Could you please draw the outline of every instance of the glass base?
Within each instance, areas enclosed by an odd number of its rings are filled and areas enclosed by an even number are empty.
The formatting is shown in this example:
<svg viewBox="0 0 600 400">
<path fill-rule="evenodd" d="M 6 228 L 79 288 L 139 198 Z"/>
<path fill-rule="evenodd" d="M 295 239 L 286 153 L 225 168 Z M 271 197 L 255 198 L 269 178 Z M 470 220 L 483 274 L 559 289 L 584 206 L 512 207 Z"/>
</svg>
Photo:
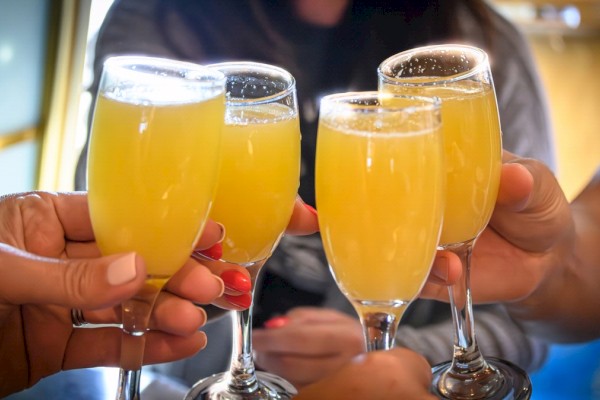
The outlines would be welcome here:
<svg viewBox="0 0 600 400">
<path fill-rule="evenodd" d="M 451 361 L 434 366 L 432 370 L 433 376 L 431 392 L 441 399 L 464 400 L 525 400 L 530 399 L 532 391 L 531 382 L 526 372 L 517 366 L 507 361 L 491 357 L 486 357 L 486 361 L 489 366 L 500 374 L 499 379 L 490 384 L 490 376 L 484 378 L 485 382 L 483 384 L 480 380 L 474 379 L 454 384 L 452 394 L 446 393 L 446 390 L 440 390 L 439 383 L 442 378 L 452 365 Z"/>
<path fill-rule="evenodd" d="M 297 390 L 288 382 L 282 378 L 269 373 L 260 371 L 255 373 L 259 384 L 251 389 L 245 390 L 233 390 L 228 384 L 229 373 L 223 373 L 214 375 L 201 380 L 195 384 L 185 396 L 183 400 L 284 400 L 291 399 L 297 394 Z"/>
</svg>

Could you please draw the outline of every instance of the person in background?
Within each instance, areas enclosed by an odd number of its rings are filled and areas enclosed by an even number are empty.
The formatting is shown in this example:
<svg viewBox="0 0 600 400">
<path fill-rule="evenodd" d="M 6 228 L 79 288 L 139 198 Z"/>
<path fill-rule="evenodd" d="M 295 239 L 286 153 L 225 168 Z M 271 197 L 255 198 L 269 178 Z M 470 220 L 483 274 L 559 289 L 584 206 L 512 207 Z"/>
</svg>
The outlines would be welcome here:
<svg viewBox="0 0 600 400">
<path fill-rule="evenodd" d="M 377 86 L 376 69 L 381 61 L 393 54 L 417 46 L 445 42 L 468 43 L 485 49 L 489 54 L 497 93 L 505 148 L 519 155 L 538 159 L 554 168 L 553 141 L 544 96 L 527 43 L 520 33 L 485 1 L 463 0 L 406 1 L 381 3 L 370 0 L 250 0 L 241 2 L 232 0 L 115 0 L 99 32 L 95 48 L 93 94 L 97 91 L 102 63 L 110 56 L 125 54 L 142 54 L 185 60 L 203 64 L 235 60 L 257 61 L 277 65 L 290 71 L 296 78 L 301 117 L 302 143 L 302 170 L 300 196 L 314 207 L 314 163 L 319 99 L 329 93 L 353 90 L 374 90 Z M 300 388 L 335 370 L 364 350 L 361 329 L 353 309 L 337 287 L 329 272 L 319 235 L 285 236 L 264 269 L 257 284 L 254 311 L 254 344 L 257 366 L 284 377 Z M 479 344 L 484 354 L 510 360 L 530 371 L 540 366 L 546 355 L 546 343 L 527 335 L 520 323 L 514 321 L 501 305 L 485 305 L 477 308 L 475 314 Z M 435 301 L 418 300 L 408 310 L 396 338 L 397 344 L 418 351 L 433 365 L 451 358 L 452 334 L 449 306 Z M 200 378 L 227 369 L 230 323 L 221 317 L 206 326 L 211 364 L 195 358 L 156 368 L 180 379 L 188 386 Z M 76 186 L 83 190 L 86 154 L 84 150 L 78 168 Z"/>
</svg>

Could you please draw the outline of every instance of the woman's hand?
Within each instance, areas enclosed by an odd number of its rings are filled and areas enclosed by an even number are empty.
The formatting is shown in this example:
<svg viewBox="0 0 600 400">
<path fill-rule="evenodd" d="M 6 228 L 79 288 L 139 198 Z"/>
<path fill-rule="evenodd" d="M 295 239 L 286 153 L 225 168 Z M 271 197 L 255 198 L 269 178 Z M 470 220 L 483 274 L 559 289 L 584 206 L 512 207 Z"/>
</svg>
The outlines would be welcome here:
<svg viewBox="0 0 600 400">
<path fill-rule="evenodd" d="M 71 319 L 71 308 L 83 309 L 85 320 L 93 323 L 120 324 L 120 303 L 135 294 L 144 284 L 146 273 L 143 258 L 131 253 L 101 257 L 94 240 L 85 193 L 61 193 L 34 192 L 0 197 L 0 311 L 0 364 L 0 397 L 30 387 L 42 378 L 65 369 L 118 365 L 122 330 L 117 327 L 74 329 Z M 197 329 L 207 320 L 204 312 L 187 299 L 210 303 L 224 292 L 223 282 L 195 260 L 190 260 L 167 285 L 168 290 L 161 293 L 151 320 L 144 363 L 153 363 L 170 361 L 190 356 L 206 345 L 206 336 Z"/>
<path fill-rule="evenodd" d="M 283 316 L 273 318 L 265 323 L 265 329 L 253 329 L 253 348 L 255 355 L 255 361 L 257 366 L 282 377 L 291 382 L 295 387 L 299 388 L 316 381 L 345 365 L 352 358 L 365 351 L 365 347 L 362 329 L 358 320 L 348 315 L 332 309 L 305 307 L 299 307 L 293 309 Z"/>
</svg>

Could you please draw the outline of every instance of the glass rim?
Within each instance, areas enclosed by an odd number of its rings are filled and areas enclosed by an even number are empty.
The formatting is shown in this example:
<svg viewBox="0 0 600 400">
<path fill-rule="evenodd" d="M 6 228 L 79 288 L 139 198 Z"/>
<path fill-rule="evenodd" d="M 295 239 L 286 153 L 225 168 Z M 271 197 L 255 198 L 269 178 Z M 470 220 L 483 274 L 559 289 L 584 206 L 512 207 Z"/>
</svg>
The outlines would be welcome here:
<svg viewBox="0 0 600 400">
<path fill-rule="evenodd" d="M 489 56 L 483 49 L 471 45 L 450 43 L 452 44 L 438 44 L 419 47 L 406 50 L 393 55 L 389 57 L 380 63 L 377 69 L 378 78 L 385 82 L 400 86 L 431 86 L 456 82 L 476 75 L 488 68 L 489 62 Z M 421 54 L 442 49 L 457 50 L 467 51 L 471 54 L 476 55 L 477 64 L 466 71 L 445 77 L 441 77 L 430 76 L 428 80 L 420 82 L 411 81 L 412 77 L 400 78 L 391 76 L 385 73 L 384 69 L 392 65 L 400 59 L 407 59 L 415 55 Z"/>
<path fill-rule="evenodd" d="M 321 104 L 331 105 L 331 107 L 342 108 L 353 111 L 359 111 L 365 113 L 387 113 L 403 111 L 404 112 L 422 112 L 432 110 L 440 110 L 442 102 L 441 98 L 434 96 L 426 96 L 402 94 L 378 91 L 350 91 L 352 92 L 337 93 L 324 96 L 321 100 Z M 386 99 L 394 99 L 415 100 L 422 104 L 398 105 L 364 104 L 350 102 L 353 100 Z"/>
<path fill-rule="evenodd" d="M 225 75 L 220 71 L 208 68 L 204 65 L 186 61 L 161 57 L 131 54 L 133 55 L 125 55 L 111 56 L 104 60 L 103 65 L 103 69 L 119 69 L 133 76 L 140 76 L 144 74 L 150 75 L 154 78 L 163 78 L 166 80 L 177 80 L 182 79 L 188 82 L 204 86 L 213 87 L 224 86 L 226 79 Z M 184 74 L 178 76 L 164 75 L 158 73 L 161 69 L 166 70 L 183 72 Z M 137 65 L 150 67 L 150 70 L 138 70 L 131 68 Z M 151 71 L 154 66 L 156 71 Z"/>
<path fill-rule="evenodd" d="M 226 103 L 237 106 L 243 106 L 249 104 L 264 104 L 278 101 L 292 94 L 296 91 L 296 81 L 293 75 L 285 69 L 275 65 L 252 61 L 223 61 L 225 62 L 214 63 L 204 65 L 208 68 L 217 70 L 224 74 L 227 80 L 227 72 L 232 71 L 254 71 L 259 73 L 263 72 L 267 74 L 270 73 L 275 73 L 283 77 L 282 82 L 288 83 L 285 88 L 272 95 L 248 99 L 237 97 L 233 98 L 226 96 Z"/>
</svg>

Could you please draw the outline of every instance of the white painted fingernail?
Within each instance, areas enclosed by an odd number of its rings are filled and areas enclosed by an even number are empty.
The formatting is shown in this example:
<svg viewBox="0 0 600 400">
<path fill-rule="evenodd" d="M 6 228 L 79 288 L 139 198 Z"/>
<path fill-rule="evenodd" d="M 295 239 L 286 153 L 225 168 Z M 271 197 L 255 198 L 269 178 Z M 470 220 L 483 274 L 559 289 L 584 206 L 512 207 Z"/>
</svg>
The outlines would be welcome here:
<svg viewBox="0 0 600 400">
<path fill-rule="evenodd" d="M 116 286 L 124 284 L 134 279 L 135 279 L 137 273 L 136 268 L 135 257 L 135 253 L 130 253 L 116 259 L 108 266 L 107 273 L 107 279 L 110 285 Z"/>
</svg>

